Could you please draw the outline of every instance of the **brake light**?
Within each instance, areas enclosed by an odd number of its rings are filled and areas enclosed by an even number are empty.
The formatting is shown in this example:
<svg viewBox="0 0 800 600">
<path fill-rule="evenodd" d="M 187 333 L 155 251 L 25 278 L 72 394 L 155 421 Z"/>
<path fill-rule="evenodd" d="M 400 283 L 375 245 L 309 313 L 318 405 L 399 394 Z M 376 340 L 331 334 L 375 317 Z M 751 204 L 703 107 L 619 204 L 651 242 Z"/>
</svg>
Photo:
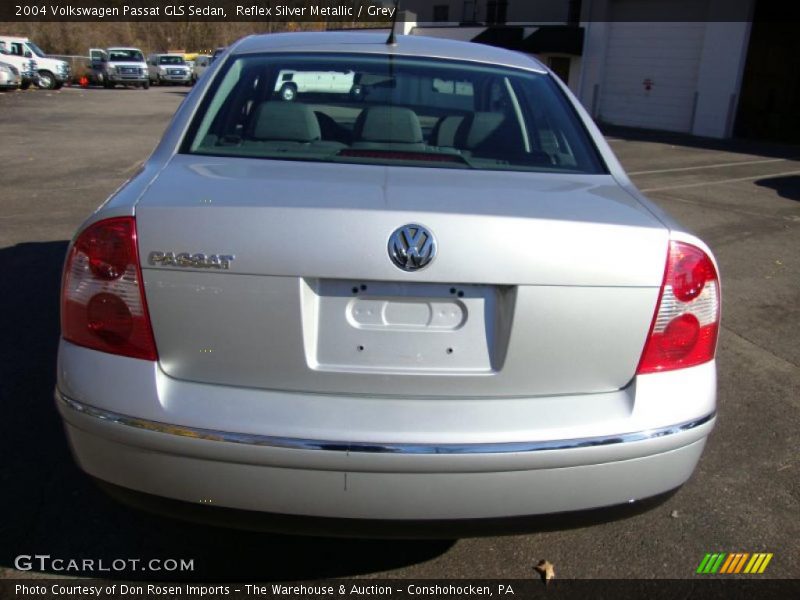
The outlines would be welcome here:
<svg viewBox="0 0 800 600">
<path fill-rule="evenodd" d="M 138 259 L 135 222 L 134 217 L 118 217 L 97 222 L 81 233 L 75 242 L 66 260 L 63 279 L 61 310 L 62 338 L 75 344 L 104 352 L 152 361 L 158 358 L 143 291 L 141 270 Z"/>
<path fill-rule="evenodd" d="M 393 160 L 425 161 L 434 162 L 464 163 L 464 159 L 459 155 L 440 154 L 421 152 L 416 152 L 373 149 L 345 149 L 338 152 L 337 156 L 360 158 L 369 158 Z"/>
<path fill-rule="evenodd" d="M 703 250 L 684 242 L 671 241 L 665 275 L 650 332 L 636 374 L 659 372 L 693 366 L 712 360 L 715 354 L 720 318 L 720 289 L 718 275 L 711 259 Z"/>
</svg>

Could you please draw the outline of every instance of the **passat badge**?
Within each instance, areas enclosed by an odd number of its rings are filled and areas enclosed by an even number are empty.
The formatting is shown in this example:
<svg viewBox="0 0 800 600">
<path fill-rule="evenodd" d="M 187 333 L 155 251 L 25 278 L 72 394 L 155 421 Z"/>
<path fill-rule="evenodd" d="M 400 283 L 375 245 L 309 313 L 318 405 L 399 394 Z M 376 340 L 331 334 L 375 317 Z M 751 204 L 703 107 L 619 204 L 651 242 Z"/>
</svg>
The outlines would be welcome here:
<svg viewBox="0 0 800 600">
<path fill-rule="evenodd" d="M 207 255 L 203 253 L 181 253 L 154 251 L 148 255 L 148 264 L 155 266 L 171 266 L 191 268 L 203 268 L 224 270 L 228 270 L 235 257 L 234 255 L 215 254 Z"/>
</svg>

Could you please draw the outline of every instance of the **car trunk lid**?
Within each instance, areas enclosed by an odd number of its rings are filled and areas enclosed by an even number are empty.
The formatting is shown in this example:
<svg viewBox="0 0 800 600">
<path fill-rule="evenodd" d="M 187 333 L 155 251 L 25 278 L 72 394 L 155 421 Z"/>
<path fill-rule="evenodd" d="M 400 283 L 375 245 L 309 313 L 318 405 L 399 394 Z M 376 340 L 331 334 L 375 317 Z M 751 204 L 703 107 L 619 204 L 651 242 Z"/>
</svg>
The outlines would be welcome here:
<svg viewBox="0 0 800 600">
<path fill-rule="evenodd" d="M 209 383 L 338 394 L 425 396 L 519 396 L 610 391 L 624 386 L 633 376 L 651 321 L 663 275 L 668 230 L 608 176 L 415 168 L 176 156 L 135 207 L 147 299 L 162 367 L 172 377 Z M 428 267 L 408 273 L 391 262 L 387 246 L 392 231 L 406 224 L 419 224 L 433 233 L 438 253 Z M 149 262 L 153 252 L 205 256 L 209 264 Z M 210 258 L 232 256 L 228 269 Z"/>
</svg>

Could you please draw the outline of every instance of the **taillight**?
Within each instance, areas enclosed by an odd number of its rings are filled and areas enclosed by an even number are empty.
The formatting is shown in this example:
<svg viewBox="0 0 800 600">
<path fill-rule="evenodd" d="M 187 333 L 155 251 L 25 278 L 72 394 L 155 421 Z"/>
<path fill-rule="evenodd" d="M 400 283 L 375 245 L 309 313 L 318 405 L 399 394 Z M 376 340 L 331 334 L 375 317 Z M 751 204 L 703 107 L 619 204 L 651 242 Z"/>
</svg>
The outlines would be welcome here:
<svg viewBox="0 0 800 600">
<path fill-rule="evenodd" d="M 109 353 L 153 361 L 157 360 L 157 353 L 144 296 L 141 271 L 138 258 L 135 222 L 134 217 L 120 217 L 100 221 L 88 227 L 76 240 L 67 258 L 63 279 L 61 310 L 61 326 L 63 339 L 78 345 Z"/>
<path fill-rule="evenodd" d="M 715 354 L 720 318 L 720 289 L 718 275 L 711 259 L 703 250 L 684 242 L 671 241 L 665 276 L 651 329 L 636 374 L 659 372 L 693 366 L 712 360 Z"/>
</svg>

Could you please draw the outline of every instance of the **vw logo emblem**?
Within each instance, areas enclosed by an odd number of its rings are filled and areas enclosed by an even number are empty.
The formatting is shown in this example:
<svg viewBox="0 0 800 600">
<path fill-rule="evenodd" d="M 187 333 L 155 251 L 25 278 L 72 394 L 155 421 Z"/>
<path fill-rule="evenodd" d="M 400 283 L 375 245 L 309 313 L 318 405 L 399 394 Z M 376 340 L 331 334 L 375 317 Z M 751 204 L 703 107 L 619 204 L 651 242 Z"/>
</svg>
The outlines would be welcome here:
<svg viewBox="0 0 800 600">
<path fill-rule="evenodd" d="M 416 224 L 409 224 L 396 229 L 389 238 L 388 247 L 389 256 L 394 264 L 401 269 L 407 271 L 415 271 L 426 267 L 434 258 L 436 254 L 436 243 L 432 234 L 423 226 Z"/>
</svg>

